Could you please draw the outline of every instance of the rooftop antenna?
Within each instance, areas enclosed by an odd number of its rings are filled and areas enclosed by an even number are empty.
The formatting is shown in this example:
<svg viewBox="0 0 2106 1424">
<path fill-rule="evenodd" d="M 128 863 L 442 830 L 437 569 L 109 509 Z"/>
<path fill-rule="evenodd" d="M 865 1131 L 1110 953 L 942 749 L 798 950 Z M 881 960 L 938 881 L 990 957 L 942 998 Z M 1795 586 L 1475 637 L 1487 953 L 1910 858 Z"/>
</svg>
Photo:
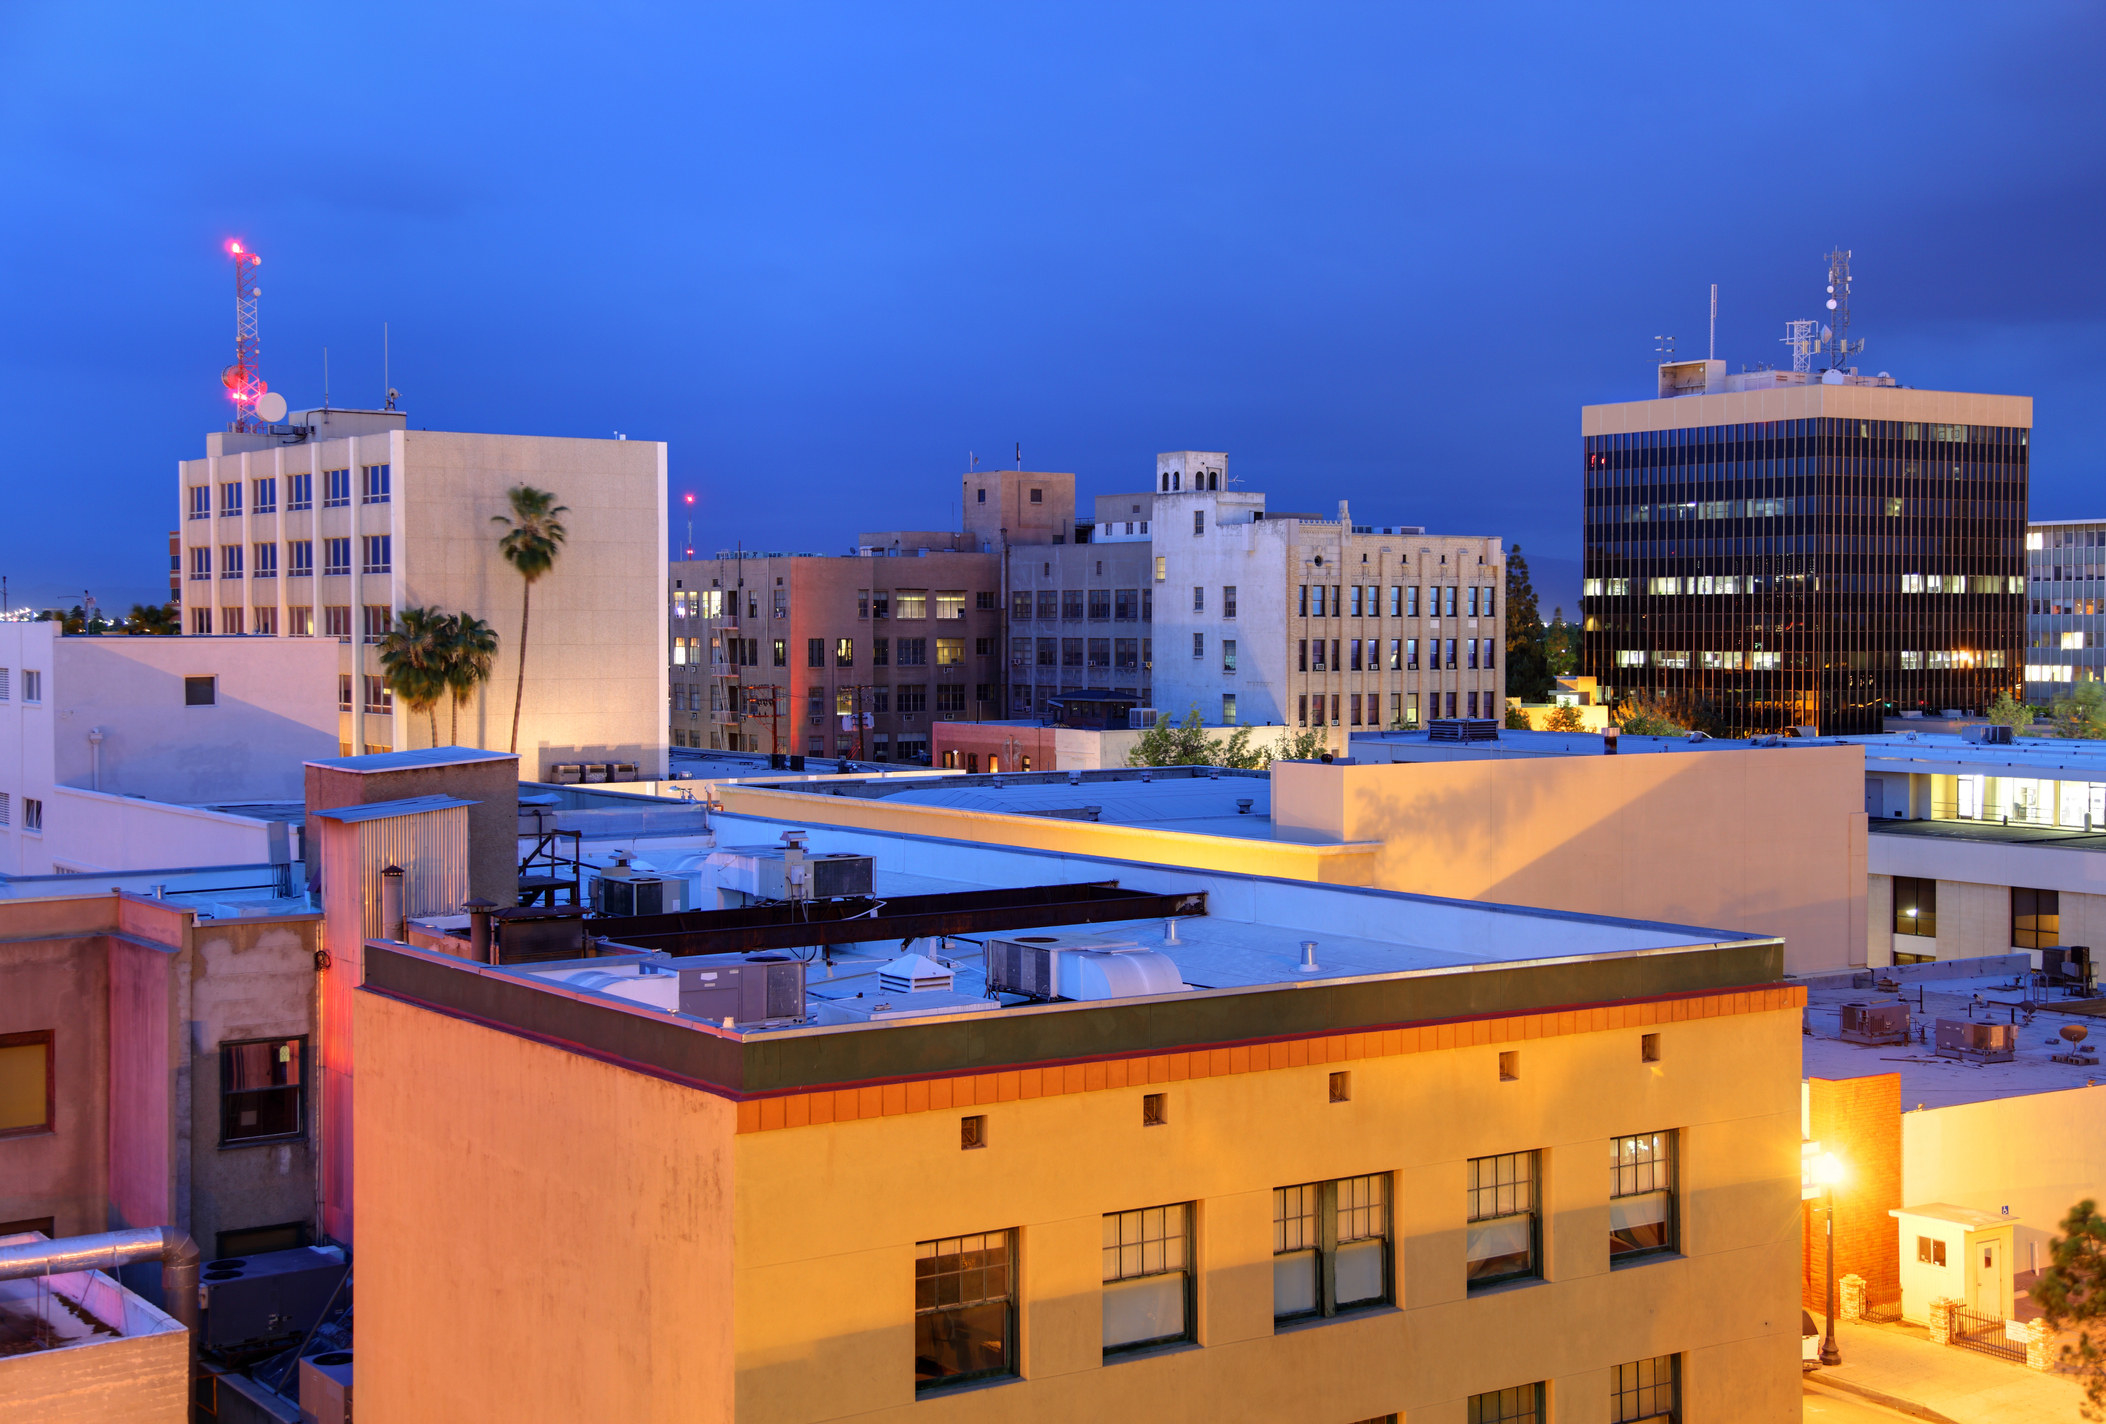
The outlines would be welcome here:
<svg viewBox="0 0 2106 1424">
<path fill-rule="evenodd" d="M 384 409 L 391 411 L 396 408 L 397 392 L 392 388 L 390 376 L 389 325 L 385 320 L 383 326 L 383 385 L 385 393 Z"/>
<path fill-rule="evenodd" d="M 225 248 L 235 265 L 236 331 L 235 362 L 223 370 L 222 381 L 235 408 L 235 419 L 230 428 L 236 432 L 259 432 L 265 427 L 255 414 L 255 404 L 268 388 L 261 378 L 257 324 L 257 298 L 261 295 L 255 281 L 255 270 L 261 258 L 238 240 L 229 240 Z"/>
<path fill-rule="evenodd" d="M 1831 369 L 1840 369 L 1849 358 L 1861 352 L 1865 346 L 1862 338 L 1853 343 L 1846 337 L 1850 321 L 1849 303 L 1851 288 L 1850 261 L 1852 254 L 1848 249 L 1834 249 L 1828 255 L 1829 264 L 1826 307 L 1834 314 L 1829 325 L 1822 330 L 1823 341 L 1829 353 Z"/>
<path fill-rule="evenodd" d="M 1668 362 L 1672 362 L 1675 358 L 1675 337 L 1671 335 L 1655 335 L 1656 354 L 1663 354 Z"/>
<path fill-rule="evenodd" d="M 1786 322 L 1787 334 L 1781 340 L 1790 347 L 1792 355 L 1792 371 L 1805 374 L 1811 370 L 1811 359 L 1814 352 L 1819 349 L 1820 339 L 1816 332 L 1818 323 L 1812 319 L 1795 319 Z"/>
<path fill-rule="evenodd" d="M 1718 309 L 1718 285 L 1714 282 L 1710 287 L 1710 333 L 1707 359 L 1716 359 L 1715 349 L 1716 321 Z"/>
<path fill-rule="evenodd" d="M 1017 470 L 1021 471 L 1021 445 L 1019 440 L 1015 447 L 1015 462 Z"/>
<path fill-rule="evenodd" d="M 329 385 L 329 360 L 328 349 L 325 345 L 323 352 L 324 376 L 324 404 L 323 408 L 326 412 L 330 408 Z"/>
</svg>

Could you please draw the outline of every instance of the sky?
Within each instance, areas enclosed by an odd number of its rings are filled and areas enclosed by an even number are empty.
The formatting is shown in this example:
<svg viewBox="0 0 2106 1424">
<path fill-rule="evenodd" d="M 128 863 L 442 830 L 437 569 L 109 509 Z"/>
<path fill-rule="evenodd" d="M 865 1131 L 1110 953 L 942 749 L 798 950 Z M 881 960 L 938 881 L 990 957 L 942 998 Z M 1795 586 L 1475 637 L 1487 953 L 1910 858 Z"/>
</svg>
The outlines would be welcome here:
<svg viewBox="0 0 2106 1424">
<path fill-rule="evenodd" d="M 160 599 L 180 460 L 230 417 L 217 374 L 233 358 L 231 236 L 260 252 L 262 374 L 295 407 L 332 402 L 375 406 L 390 381 L 415 427 L 668 441 L 674 546 L 686 543 L 681 497 L 696 495 L 693 545 L 844 552 L 859 530 L 948 525 L 968 460 L 1075 472 L 1082 496 L 1146 488 L 1159 450 L 1226 450 L 1233 479 L 1276 504 L 1518 541 L 1535 569 L 1545 615 L 1579 593 L 1579 407 L 1650 395 L 1658 335 L 1701 355 L 1718 283 L 1717 354 L 1732 366 L 1782 361 L 1784 321 L 1818 312 L 1830 248 L 1852 249 L 1860 364 L 1919 387 L 2032 394 L 2035 517 L 2106 517 L 2106 276 L 2105 9 L 2079 4 L 1443 5 L 350 4 L 239 8 L 6 0 L 0 10 L 0 412 L 7 426 L 0 561 L 13 605 Z"/>
</svg>

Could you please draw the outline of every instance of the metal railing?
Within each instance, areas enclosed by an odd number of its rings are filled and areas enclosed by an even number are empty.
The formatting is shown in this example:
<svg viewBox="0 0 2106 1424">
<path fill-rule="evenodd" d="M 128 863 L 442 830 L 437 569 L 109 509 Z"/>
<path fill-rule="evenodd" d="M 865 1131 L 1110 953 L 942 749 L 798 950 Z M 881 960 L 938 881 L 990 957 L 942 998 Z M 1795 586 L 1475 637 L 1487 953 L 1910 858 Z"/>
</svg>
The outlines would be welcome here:
<svg viewBox="0 0 2106 1424">
<path fill-rule="evenodd" d="M 1950 1343 L 1956 1346 L 2022 1364 L 2027 1360 L 2024 1342 L 2009 1339 L 2005 1318 L 1988 1315 L 1961 1306 L 1954 1309 Z"/>
</svg>

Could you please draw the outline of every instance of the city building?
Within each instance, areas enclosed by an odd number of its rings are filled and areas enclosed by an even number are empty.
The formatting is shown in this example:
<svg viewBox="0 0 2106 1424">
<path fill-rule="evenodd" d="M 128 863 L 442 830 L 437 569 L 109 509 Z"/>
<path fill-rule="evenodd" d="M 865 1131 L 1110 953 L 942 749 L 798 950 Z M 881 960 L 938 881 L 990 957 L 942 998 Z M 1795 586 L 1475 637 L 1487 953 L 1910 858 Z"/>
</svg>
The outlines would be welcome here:
<svg viewBox="0 0 2106 1424">
<path fill-rule="evenodd" d="M 437 708 L 438 740 L 509 749 L 525 585 L 497 549 L 510 488 L 525 485 L 549 491 L 563 507 L 568 537 L 551 570 L 534 585 L 517 747 L 531 772 L 546 776 L 556 764 L 628 762 L 654 778 L 664 772 L 668 683 L 655 610 L 667 607 L 665 449 L 662 443 L 431 431 L 409 428 L 404 412 L 321 410 L 292 413 L 288 433 L 209 433 L 204 458 L 179 462 L 185 633 L 333 640 L 342 650 L 330 684 L 339 704 L 338 741 L 342 754 L 423 747 L 433 743 L 431 720 L 396 704 L 383 675 L 377 643 L 405 607 L 429 607 L 481 617 L 496 631 L 500 643 L 491 678 L 461 710 L 455 737 L 449 705 Z"/>
<path fill-rule="evenodd" d="M 835 824 L 797 838 L 809 798 L 867 811 L 885 803 L 728 787 L 700 874 L 708 906 L 770 856 L 869 857 L 865 897 L 603 923 L 592 958 L 496 964 L 373 938 L 354 1005 L 363 1079 L 355 1106 L 361 1407 L 374 1414 L 812 1420 L 936 1409 L 947 1418 L 1463 1419 L 1524 1398 L 1564 1417 L 1798 1418 L 1798 1061 L 1802 1007 L 1776 938 L 1388 893 L 1177 863 L 1171 832 L 1141 861 L 1110 841 L 1058 850 L 946 837 L 938 809 L 899 807 L 903 828 Z M 1181 781 L 1203 796 L 1265 783 L 1201 774 L 1125 783 L 1149 794 Z M 483 1215 L 476 1233 L 431 1206 L 434 1180 Z M 680 840 L 638 835 L 632 845 L 671 860 Z M 518 1248 L 494 1265 L 489 1240 Z"/>
<path fill-rule="evenodd" d="M 244 638 L 64 635 L 57 622 L 0 621 L 0 874 L 11 877 L 209 865 L 272 867 L 299 860 L 300 762 L 336 750 L 338 715 L 330 689 L 336 653 L 324 643 Z"/>
<path fill-rule="evenodd" d="M 2106 676 L 2106 573 L 2106 520 L 2033 521 L 2029 524 L 2026 537 L 2028 589 L 2024 690 L 2025 701 L 2040 706 L 2070 695 L 2073 682 L 2099 681 Z"/>
<path fill-rule="evenodd" d="M 856 556 L 720 553 L 716 559 L 675 562 L 670 593 L 671 734 L 673 746 L 927 764 L 932 722 L 997 715 L 1001 707 L 999 652 L 1001 560 L 972 534 L 906 531 L 863 534 Z"/>
<path fill-rule="evenodd" d="M 1852 370 L 1726 373 L 1722 360 L 1663 363 L 1658 398 L 1582 408 L 1585 538 L 1581 672 L 1596 677 L 1610 700 L 1655 696 L 1732 737 L 1809 725 L 1822 733 L 1875 733 L 1896 710 L 1986 709 L 2000 692 L 2019 692 L 2024 658 L 2030 397 L 1916 390 Z"/>
<path fill-rule="evenodd" d="M 318 1229 L 319 1148 L 312 1081 L 320 1045 L 317 991 L 318 913 L 297 902 L 259 898 L 232 905 L 210 895 L 164 900 L 126 891 L 0 901 L 0 1234 L 34 1230 L 56 1237 L 171 1225 L 189 1233 L 215 1258 L 306 1245 Z M 161 1300 L 150 1273 L 133 1287 Z"/>
</svg>

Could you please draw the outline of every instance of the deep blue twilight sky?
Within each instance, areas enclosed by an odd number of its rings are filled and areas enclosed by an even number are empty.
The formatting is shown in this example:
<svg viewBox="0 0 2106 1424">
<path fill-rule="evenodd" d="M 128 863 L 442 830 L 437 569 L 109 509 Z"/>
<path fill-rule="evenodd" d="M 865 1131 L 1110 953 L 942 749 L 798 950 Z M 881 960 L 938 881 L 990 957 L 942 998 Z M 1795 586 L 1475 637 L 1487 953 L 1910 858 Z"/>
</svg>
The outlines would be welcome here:
<svg viewBox="0 0 2106 1424">
<path fill-rule="evenodd" d="M 1855 248 L 1862 363 L 1917 386 L 2035 395 L 2034 513 L 2105 516 L 2105 12 L 2083 4 L 1656 6 L 1233 5 L 298 5 L 255 8 L 15 0 L 0 5 L 0 408 L 6 432 L 0 563 L 16 603 L 160 597 L 176 463 L 227 417 L 216 378 L 231 349 L 230 234 L 261 251 L 263 373 L 297 406 L 319 400 L 325 345 L 337 404 L 378 403 L 383 321 L 392 325 L 392 379 L 418 426 L 669 440 L 673 495 L 698 494 L 697 545 L 841 550 L 858 529 L 946 525 L 967 455 L 1076 472 L 1086 494 L 1141 486 L 1161 449 L 1227 449 L 1240 483 L 1290 506 L 1507 536 L 1536 560 L 1546 610 L 1577 595 L 1577 407 L 1648 393 L 1656 332 L 1702 350 L 1708 283 L 1720 283 L 1719 354 L 1734 364 L 1778 361 L 1783 321 L 1816 312 L 1828 248 Z"/>
</svg>

